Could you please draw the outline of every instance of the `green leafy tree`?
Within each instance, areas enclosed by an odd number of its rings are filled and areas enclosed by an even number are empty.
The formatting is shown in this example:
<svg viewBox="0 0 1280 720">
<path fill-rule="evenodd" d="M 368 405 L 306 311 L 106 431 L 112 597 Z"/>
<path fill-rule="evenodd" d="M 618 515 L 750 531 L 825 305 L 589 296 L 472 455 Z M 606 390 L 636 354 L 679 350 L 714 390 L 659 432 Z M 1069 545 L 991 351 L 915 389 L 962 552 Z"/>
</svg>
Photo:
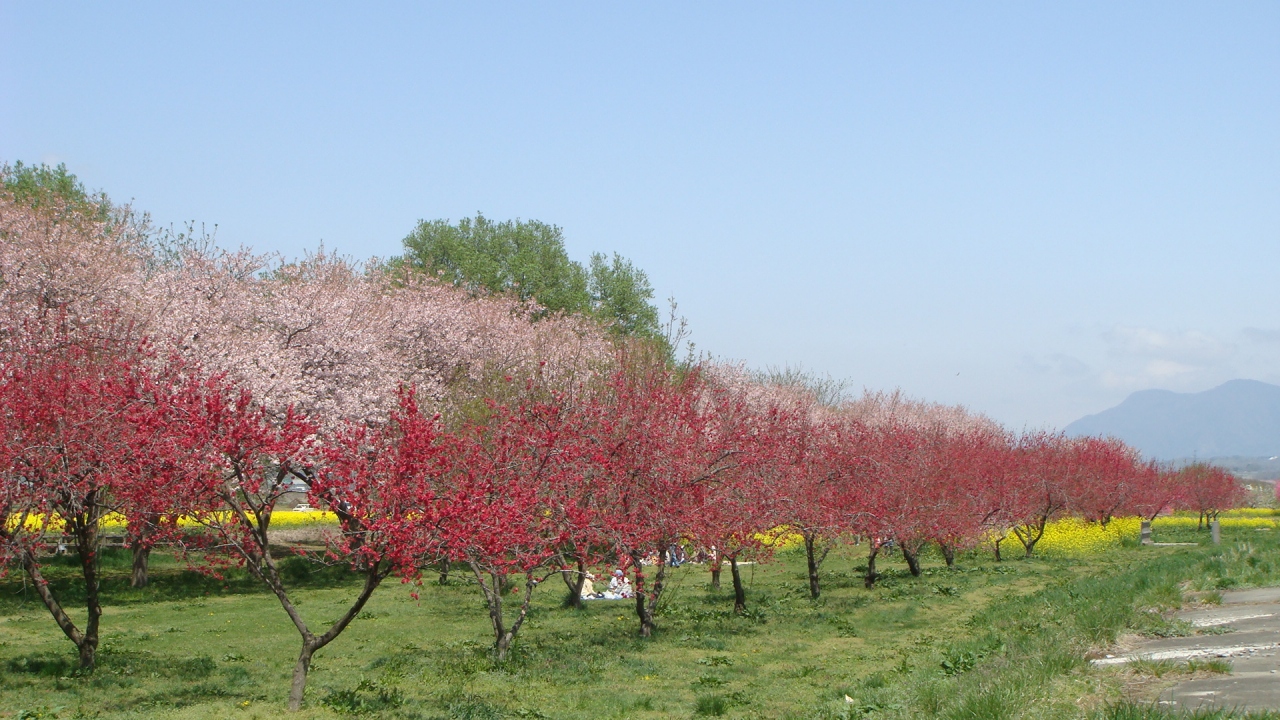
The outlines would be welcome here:
<svg viewBox="0 0 1280 720">
<path fill-rule="evenodd" d="M 0 193 L 20 204 L 26 205 L 47 214 L 57 221 L 70 218 L 77 222 L 84 220 L 103 223 L 107 231 L 116 234 L 120 242 L 133 245 L 133 250 L 144 256 L 150 256 L 153 231 L 148 214 L 136 214 L 129 205 L 115 205 L 103 191 L 90 192 L 79 179 L 62 164 L 52 167 L 46 164 L 29 165 L 17 160 L 14 164 L 0 164 Z"/>
<path fill-rule="evenodd" d="M 405 264 L 475 292 L 514 293 L 524 300 L 534 300 L 548 312 L 583 313 L 603 321 L 616 335 L 656 339 L 663 337 L 658 310 L 652 303 L 654 292 L 645 273 L 620 255 L 593 254 L 587 269 L 568 257 L 561 228 L 534 220 L 511 220 L 498 223 L 479 214 L 474 218 L 464 218 L 455 224 L 445 220 L 421 221 L 404 240 L 405 256 L 387 265 Z"/>
<path fill-rule="evenodd" d="M 534 300 L 550 313 L 559 312 L 576 313 L 590 310 L 587 276 L 581 265 L 571 260 L 566 253 L 561 228 L 540 222 L 519 220 L 495 222 L 478 213 L 474 219 L 465 218 L 454 225 L 445 220 L 423 221 L 403 240 L 405 251 L 404 262 L 423 271 L 438 275 L 444 280 L 473 290 L 500 293 L 515 292 L 522 300 Z"/>
<path fill-rule="evenodd" d="M 662 336 L 658 310 L 653 304 L 654 292 L 645 272 L 615 252 L 611 260 L 599 252 L 591 256 L 589 272 L 589 287 L 594 315 L 610 324 L 611 331 L 619 335 L 654 338 Z"/>
<path fill-rule="evenodd" d="M 113 207 L 104 193 L 91 194 L 74 174 L 67 171 L 65 164 L 58 164 L 55 168 L 47 165 L 27 165 L 18 160 L 12 165 L 0 165 L 0 186 L 18 202 L 37 208 L 57 207 L 63 204 L 87 216 L 103 220 L 110 219 Z"/>
</svg>

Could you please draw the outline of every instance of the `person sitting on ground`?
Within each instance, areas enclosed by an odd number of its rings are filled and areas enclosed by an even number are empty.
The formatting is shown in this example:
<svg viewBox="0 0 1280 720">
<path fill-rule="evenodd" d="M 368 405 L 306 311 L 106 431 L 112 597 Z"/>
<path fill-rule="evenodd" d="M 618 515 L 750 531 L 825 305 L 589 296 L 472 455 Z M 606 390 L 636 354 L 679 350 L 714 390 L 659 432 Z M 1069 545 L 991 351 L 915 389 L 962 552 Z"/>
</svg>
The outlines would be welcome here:
<svg viewBox="0 0 1280 720">
<path fill-rule="evenodd" d="M 621 569 L 614 569 L 607 591 L 603 594 L 605 599 L 628 599 L 634 597 L 630 583 Z"/>
<path fill-rule="evenodd" d="M 672 545 L 669 551 L 669 564 L 673 567 L 677 567 L 690 561 L 684 549 L 683 545 L 677 543 Z"/>
<path fill-rule="evenodd" d="M 596 599 L 602 596 L 598 593 L 594 590 L 594 583 L 595 577 L 591 572 L 586 572 L 580 593 L 581 599 L 585 600 Z"/>
</svg>

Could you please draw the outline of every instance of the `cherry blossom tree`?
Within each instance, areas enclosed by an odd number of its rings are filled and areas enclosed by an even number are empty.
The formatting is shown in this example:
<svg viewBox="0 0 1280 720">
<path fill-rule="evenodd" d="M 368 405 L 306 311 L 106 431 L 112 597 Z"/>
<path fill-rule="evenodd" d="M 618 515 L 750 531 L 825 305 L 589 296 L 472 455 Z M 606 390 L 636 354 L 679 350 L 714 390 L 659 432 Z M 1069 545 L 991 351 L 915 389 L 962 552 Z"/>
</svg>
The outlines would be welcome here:
<svg viewBox="0 0 1280 720">
<path fill-rule="evenodd" d="M 102 323 L 115 325 L 123 321 L 142 337 L 150 333 L 140 321 L 141 293 L 148 254 L 146 243 L 127 208 L 114 222 L 54 197 L 38 209 L 17 201 L 11 194 L 0 191 L 0 309 L 6 326 L 17 328 L 25 322 L 57 321 L 70 328 L 92 327 Z"/>
</svg>

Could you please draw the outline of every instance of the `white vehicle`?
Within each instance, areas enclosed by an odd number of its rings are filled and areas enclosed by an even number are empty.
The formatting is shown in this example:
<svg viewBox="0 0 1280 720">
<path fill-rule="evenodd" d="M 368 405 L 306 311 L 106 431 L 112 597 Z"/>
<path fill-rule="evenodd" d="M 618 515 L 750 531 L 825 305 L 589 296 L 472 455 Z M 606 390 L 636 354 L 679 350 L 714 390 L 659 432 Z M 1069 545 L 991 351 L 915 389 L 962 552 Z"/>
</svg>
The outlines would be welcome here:
<svg viewBox="0 0 1280 720">
<path fill-rule="evenodd" d="M 292 507 L 292 511 L 297 512 L 302 512 L 311 511 L 313 508 L 309 504 L 305 503 L 301 503 Z"/>
</svg>

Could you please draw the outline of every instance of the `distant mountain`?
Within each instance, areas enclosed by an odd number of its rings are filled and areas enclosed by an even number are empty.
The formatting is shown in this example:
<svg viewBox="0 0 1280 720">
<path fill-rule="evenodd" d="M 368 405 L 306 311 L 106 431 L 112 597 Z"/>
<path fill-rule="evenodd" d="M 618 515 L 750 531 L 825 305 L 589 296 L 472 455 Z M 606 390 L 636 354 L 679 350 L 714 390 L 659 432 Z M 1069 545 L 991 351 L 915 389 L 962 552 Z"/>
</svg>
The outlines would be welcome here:
<svg viewBox="0 0 1280 720">
<path fill-rule="evenodd" d="M 1163 390 L 1136 391 L 1116 407 L 1077 420 L 1064 428 L 1067 435 L 1110 435 L 1120 438 L 1150 457 L 1163 460 L 1172 460 L 1196 457 L 1204 459 L 1227 456 L 1266 457 L 1280 455 L 1280 386 L 1251 380 L 1232 380 L 1210 390 L 1198 393 L 1179 393 Z"/>
</svg>

